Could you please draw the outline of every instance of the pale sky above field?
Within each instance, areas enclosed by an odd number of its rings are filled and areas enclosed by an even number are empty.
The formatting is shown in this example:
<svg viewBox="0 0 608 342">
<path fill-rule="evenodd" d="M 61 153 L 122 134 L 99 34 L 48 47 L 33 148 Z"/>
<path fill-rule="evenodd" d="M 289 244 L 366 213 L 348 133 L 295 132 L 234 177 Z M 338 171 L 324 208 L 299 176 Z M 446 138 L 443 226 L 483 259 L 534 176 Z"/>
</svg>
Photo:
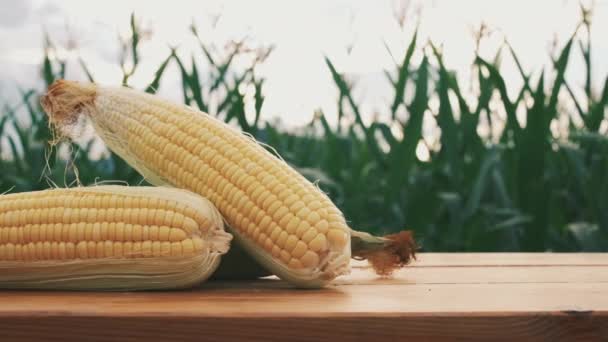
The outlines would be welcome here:
<svg viewBox="0 0 608 342">
<path fill-rule="evenodd" d="M 149 82 L 156 68 L 169 52 L 168 46 L 179 46 L 179 54 L 188 58 L 193 51 L 204 61 L 188 28 L 192 20 L 196 23 L 204 40 L 223 46 L 229 41 L 247 37 L 250 46 L 275 44 L 276 48 L 259 72 L 266 78 L 264 118 L 268 119 L 279 116 L 291 126 L 309 122 L 316 108 L 321 108 L 331 116 L 335 113 L 336 90 L 323 59 L 323 55 L 329 56 L 340 70 L 359 80 L 356 93 L 367 113 L 386 108 L 392 94 L 382 70 L 393 67 L 392 60 L 384 46 L 385 41 L 396 58 L 401 59 L 417 22 L 420 22 L 420 42 L 430 40 L 443 46 L 446 64 L 465 81 L 474 52 L 473 30 L 483 21 L 494 31 L 482 44 L 482 55 L 490 57 L 506 36 L 519 55 L 525 68 L 535 72 L 547 63 L 551 43 L 556 39 L 560 46 L 570 37 L 580 19 L 579 2 L 570 0 L 500 1 L 479 0 L 389 1 L 177 1 L 107 1 L 0 0 L 0 101 L 16 101 L 16 84 L 22 87 L 40 86 L 39 67 L 42 57 L 43 31 L 47 31 L 57 45 L 65 45 L 68 40 L 74 40 L 97 80 L 102 83 L 119 84 L 120 78 L 117 36 L 128 33 L 129 16 L 133 10 L 153 36 L 142 47 L 142 65 L 133 79 L 134 86 L 143 86 Z M 608 1 L 596 1 L 593 22 L 593 58 L 596 85 L 603 81 L 608 72 Z M 583 67 L 581 55 L 576 49 L 567 78 L 575 87 L 583 83 Z M 162 83 L 161 95 L 180 100 L 178 73 L 174 70 Z M 503 70 L 511 87 L 517 87 L 520 81 L 512 60 L 505 59 Z M 404 29 L 400 28 L 394 17 L 395 8 L 408 3 Z M 77 71 L 77 63 L 73 63 L 74 68 L 68 70 L 68 78 L 81 78 L 82 74 Z M 212 25 L 213 17 L 221 13 L 216 25 Z"/>
</svg>

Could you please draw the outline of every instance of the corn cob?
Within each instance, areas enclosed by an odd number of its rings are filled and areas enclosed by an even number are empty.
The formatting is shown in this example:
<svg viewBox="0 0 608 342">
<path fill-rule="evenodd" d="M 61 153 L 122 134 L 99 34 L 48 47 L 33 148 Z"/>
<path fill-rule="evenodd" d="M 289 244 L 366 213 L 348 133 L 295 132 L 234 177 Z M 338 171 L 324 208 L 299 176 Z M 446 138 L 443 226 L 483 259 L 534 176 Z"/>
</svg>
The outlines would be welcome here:
<svg viewBox="0 0 608 342">
<path fill-rule="evenodd" d="M 11 288 L 132 290 L 178 288 L 190 286 L 208 278 L 218 265 L 221 255 L 227 252 L 231 236 L 223 230 L 222 218 L 213 205 L 203 198 L 187 191 L 170 188 L 106 186 L 67 188 L 4 195 L 0 196 L 0 287 Z"/>
<path fill-rule="evenodd" d="M 50 119 L 61 135 L 70 136 L 74 126 L 84 118 L 89 118 L 97 132 L 110 148 L 129 163 L 154 185 L 167 185 L 188 189 L 207 198 L 218 207 L 236 241 L 255 259 L 274 274 L 300 287 L 321 287 L 337 276 L 348 272 L 351 255 L 351 239 L 357 248 L 352 250 L 352 257 L 369 258 L 384 274 L 408 262 L 413 253 L 413 241 L 408 232 L 399 234 L 397 238 L 380 238 L 350 230 L 342 214 L 326 195 L 284 162 L 271 154 L 250 138 L 219 120 L 186 106 L 176 105 L 151 95 L 125 88 L 113 88 L 62 80 L 53 83 L 41 102 Z"/>
</svg>

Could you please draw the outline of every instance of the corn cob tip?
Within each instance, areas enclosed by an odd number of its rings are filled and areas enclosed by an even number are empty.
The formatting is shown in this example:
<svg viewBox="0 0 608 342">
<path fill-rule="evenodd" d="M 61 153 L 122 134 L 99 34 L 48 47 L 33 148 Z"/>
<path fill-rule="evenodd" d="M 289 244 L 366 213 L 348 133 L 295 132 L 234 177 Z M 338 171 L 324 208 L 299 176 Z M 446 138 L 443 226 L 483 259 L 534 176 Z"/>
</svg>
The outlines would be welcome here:
<svg viewBox="0 0 608 342">
<path fill-rule="evenodd" d="M 415 253 L 418 248 L 411 231 L 402 231 L 398 233 L 387 235 L 383 237 L 377 237 L 364 232 L 352 231 L 352 252 L 353 258 L 361 260 L 366 258 L 376 273 L 381 276 L 389 276 L 397 269 L 403 267 L 416 259 Z"/>
<path fill-rule="evenodd" d="M 88 84 L 65 80 L 57 80 L 50 85 L 46 94 L 42 96 L 40 101 L 43 108 L 49 118 L 49 122 L 55 126 L 63 130 L 65 128 L 70 127 L 77 123 L 81 114 L 89 108 L 93 106 L 96 95 L 96 86 L 93 84 Z"/>
</svg>

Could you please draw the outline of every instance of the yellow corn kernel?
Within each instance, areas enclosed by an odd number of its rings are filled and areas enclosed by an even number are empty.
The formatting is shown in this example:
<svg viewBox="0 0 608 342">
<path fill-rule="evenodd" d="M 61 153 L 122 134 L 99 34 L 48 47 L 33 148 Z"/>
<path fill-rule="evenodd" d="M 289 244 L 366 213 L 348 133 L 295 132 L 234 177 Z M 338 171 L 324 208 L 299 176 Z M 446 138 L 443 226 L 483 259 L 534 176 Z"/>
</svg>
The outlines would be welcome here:
<svg viewBox="0 0 608 342">
<path fill-rule="evenodd" d="M 56 189 L 0 196 L 0 287 L 23 288 L 127 289 L 141 289 L 170 288 L 187 286 L 206 279 L 218 265 L 220 256 L 226 252 L 231 236 L 224 232 L 222 218 L 213 205 L 201 197 L 189 192 L 171 188 L 99 186 L 67 189 Z M 162 210 L 172 219 L 167 226 L 156 226 L 155 213 Z M 109 215 L 109 208 L 103 206 L 125 204 L 113 210 L 114 214 L 120 211 L 122 215 Z M 171 242 L 179 243 L 180 249 L 172 249 Z M 154 204 L 154 209 L 141 207 Z"/>
</svg>

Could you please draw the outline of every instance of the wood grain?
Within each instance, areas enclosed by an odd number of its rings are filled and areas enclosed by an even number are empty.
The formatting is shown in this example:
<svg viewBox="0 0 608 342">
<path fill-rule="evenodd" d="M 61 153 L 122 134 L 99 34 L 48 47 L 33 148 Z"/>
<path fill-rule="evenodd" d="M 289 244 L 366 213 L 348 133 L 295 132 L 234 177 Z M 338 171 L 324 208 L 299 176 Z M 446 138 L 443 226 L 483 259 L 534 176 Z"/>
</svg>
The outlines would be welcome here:
<svg viewBox="0 0 608 342">
<path fill-rule="evenodd" d="M 78 340 L 96 341 L 127 340 L 231 341 L 236 340 L 259 341 L 367 341 L 387 339 L 399 340 L 414 339 L 428 341 L 461 340 L 608 341 L 608 254 L 574 255 L 571 261 L 564 255 L 557 255 L 553 261 L 548 254 L 540 258 L 517 254 L 492 255 L 422 254 L 419 265 L 397 272 L 392 279 L 379 279 L 363 263 L 356 263 L 350 276 L 339 279 L 330 287 L 320 290 L 297 290 L 276 279 L 241 282 L 210 282 L 190 291 L 123 293 L 79 292 L 0 291 L 0 341 L 55 341 Z"/>
<path fill-rule="evenodd" d="M 606 253 L 420 253 L 417 261 L 411 265 L 413 267 L 478 266 L 555 266 L 564 265 L 575 266 L 579 265 L 584 266 L 608 266 L 608 258 Z M 359 265 L 365 265 L 365 262 L 358 262 Z"/>
<path fill-rule="evenodd" d="M 529 315 L 524 313 L 507 315 L 481 315 L 469 316 L 455 315 L 362 317 L 265 317 L 251 316 L 238 318 L 214 317 L 167 316 L 141 317 L 135 316 L 122 318 L 108 317 L 48 317 L 38 323 L 29 318 L 18 317 L 0 321 L 0 326 L 7 341 L 151 341 L 381 341 L 389 339 L 399 341 L 605 341 L 607 337 L 606 317 L 595 315 L 580 316 L 566 314 L 544 315 Z"/>
</svg>

